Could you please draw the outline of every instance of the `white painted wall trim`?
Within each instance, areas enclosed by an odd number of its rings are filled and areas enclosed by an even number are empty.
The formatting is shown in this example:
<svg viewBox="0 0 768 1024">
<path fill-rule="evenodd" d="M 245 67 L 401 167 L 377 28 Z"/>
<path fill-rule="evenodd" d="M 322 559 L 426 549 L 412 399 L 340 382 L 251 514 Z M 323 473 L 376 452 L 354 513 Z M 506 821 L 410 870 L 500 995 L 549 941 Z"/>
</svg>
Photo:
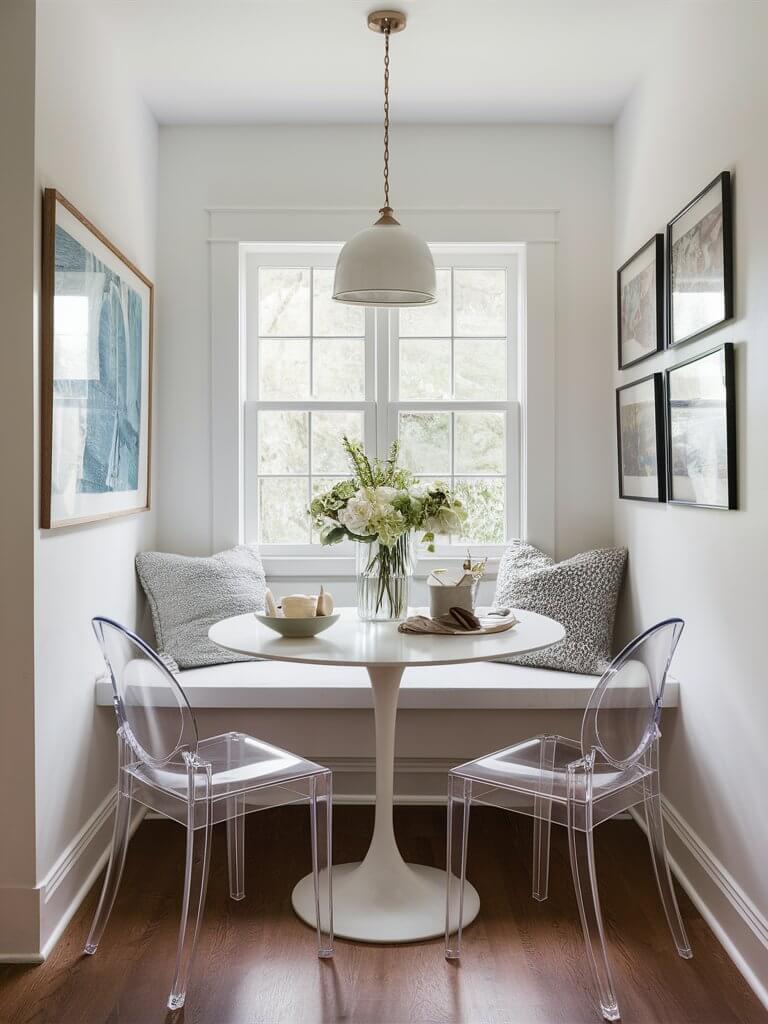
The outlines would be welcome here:
<svg viewBox="0 0 768 1024">
<path fill-rule="evenodd" d="M 45 903 L 50 901 L 63 881 L 73 868 L 102 828 L 110 821 L 115 809 L 116 801 L 116 786 L 110 792 L 84 825 L 80 831 L 62 852 L 40 884 Z"/>
<path fill-rule="evenodd" d="M 457 757 L 406 757 L 395 759 L 395 785 L 394 804 L 401 805 L 440 806 L 446 804 L 447 774 L 451 768 L 464 762 L 467 758 Z M 332 770 L 334 777 L 333 805 L 375 805 L 375 778 L 376 764 L 375 757 L 350 757 L 338 756 L 319 756 L 314 760 Z M 148 820 L 168 820 L 161 814 L 148 809 L 146 816 Z"/>
<path fill-rule="evenodd" d="M 521 261 L 520 327 L 521 435 L 521 537 L 549 552 L 555 553 L 555 454 L 556 448 L 555 391 L 557 210 L 471 209 L 409 211 L 409 227 L 436 245 L 525 245 L 525 254 Z M 243 435 L 241 353 L 241 245 L 288 243 L 312 245 L 342 241 L 368 224 L 371 212 L 361 209 L 325 209 L 217 208 L 208 210 L 211 307 L 211 491 L 212 509 L 211 550 L 220 550 L 243 540 Z"/>
<path fill-rule="evenodd" d="M 232 243 L 210 247 L 211 328 L 211 350 L 210 355 L 211 377 L 211 551 L 223 550 L 240 542 L 242 531 L 244 496 L 241 467 L 244 447 L 240 330 L 240 277 L 241 273 L 239 244 Z"/>
<path fill-rule="evenodd" d="M 395 757 L 395 774 L 440 774 L 445 776 L 449 770 L 459 764 L 463 763 L 467 759 L 460 757 L 444 757 L 425 756 L 421 757 Z M 335 773 L 344 774 L 366 772 L 371 774 L 372 780 L 375 775 L 376 761 L 374 756 L 330 756 L 318 759 L 320 764 L 331 769 Z M 370 795 L 372 800 L 376 794 L 372 791 Z"/>
<path fill-rule="evenodd" d="M 370 225 L 375 217 L 375 210 L 361 207 L 336 208 L 314 207 L 275 208 L 271 207 L 244 207 L 240 208 L 208 208 L 210 242 L 304 243 L 342 243 L 356 232 Z M 558 209 L 475 208 L 402 208 L 401 212 L 408 214 L 408 227 L 435 244 L 507 244 L 555 241 L 558 237 Z"/>
<path fill-rule="evenodd" d="M 673 872 L 762 1003 L 768 1007 L 768 920 L 696 833 L 665 798 L 664 813 Z M 40 950 L 0 953 L 0 963 L 41 963 L 47 958 L 96 880 L 108 857 L 116 793 L 113 789 L 73 839 L 38 886 L 43 925 Z M 395 762 L 397 796 L 394 802 L 400 805 L 444 805 L 447 772 L 465 759 L 458 757 L 400 757 Z M 339 805 L 374 805 L 375 757 L 335 755 L 316 758 L 332 770 L 336 778 L 334 800 Z M 160 817 L 140 807 L 132 822 L 132 835 L 144 817 Z M 644 816 L 633 809 L 632 817 L 645 830 Z M 732 912 L 728 920 L 717 902 L 725 902 Z M 760 957 L 750 956 L 750 945 Z"/>
<path fill-rule="evenodd" d="M 315 579 L 322 582 L 331 577 L 351 582 L 355 580 L 355 558 L 321 553 L 315 556 L 271 556 L 262 554 L 262 560 L 267 577 L 271 580 L 299 578 L 303 580 Z M 414 579 L 426 579 L 435 567 L 444 567 L 452 564 L 459 570 L 464 556 L 452 555 L 441 556 L 431 555 L 417 558 L 413 575 Z M 488 556 L 484 580 L 496 580 L 501 555 Z"/>
<path fill-rule="evenodd" d="M 768 1010 L 768 920 L 703 840 L 667 799 L 662 798 L 663 812 L 670 864 L 675 876 L 718 939 L 759 1000 Z M 646 831 L 645 817 L 641 811 L 632 808 L 631 814 L 642 830 Z"/>
<path fill-rule="evenodd" d="M 46 957 L 38 953 L 0 953 L 0 964 L 24 964 L 35 965 L 43 963 Z"/>
<path fill-rule="evenodd" d="M 549 214 L 555 216 L 560 212 L 559 207 L 519 207 L 501 206 L 495 207 L 459 206 L 445 207 L 405 206 L 398 204 L 398 210 L 410 213 L 441 213 L 456 214 L 460 213 L 525 214 Z M 216 204 L 204 207 L 206 213 L 212 214 L 250 212 L 285 212 L 287 208 L 273 205 L 237 205 Z M 289 208 L 291 212 L 349 212 L 362 212 L 372 216 L 372 207 L 358 204 L 345 207 L 329 207 L 321 205 L 296 206 Z"/>
<path fill-rule="evenodd" d="M 710 849 L 670 803 L 664 797 L 663 809 L 670 860 L 673 873 L 760 1001 L 768 1010 L 768 920 Z M 397 805 L 444 805 L 447 772 L 464 758 L 395 758 Z M 334 802 L 341 805 L 375 804 L 375 759 L 371 757 L 336 757 L 318 758 L 334 772 Z M 629 813 L 644 832 L 646 827 L 643 812 L 633 807 Z"/>
<path fill-rule="evenodd" d="M 33 892 L 39 908 L 40 930 L 39 949 L 0 952 L 0 963 L 41 963 L 47 958 L 99 876 L 109 856 L 116 799 L 115 787 L 102 802 L 68 845 Z M 137 805 L 131 824 L 131 836 L 145 816 L 145 809 Z"/>
<path fill-rule="evenodd" d="M 554 556 L 556 543 L 556 311 L 556 247 L 552 245 L 528 245 L 521 266 L 522 279 L 519 299 L 520 335 L 523 343 L 518 346 L 521 420 L 520 425 L 520 483 L 521 505 L 520 538 Z"/>
</svg>

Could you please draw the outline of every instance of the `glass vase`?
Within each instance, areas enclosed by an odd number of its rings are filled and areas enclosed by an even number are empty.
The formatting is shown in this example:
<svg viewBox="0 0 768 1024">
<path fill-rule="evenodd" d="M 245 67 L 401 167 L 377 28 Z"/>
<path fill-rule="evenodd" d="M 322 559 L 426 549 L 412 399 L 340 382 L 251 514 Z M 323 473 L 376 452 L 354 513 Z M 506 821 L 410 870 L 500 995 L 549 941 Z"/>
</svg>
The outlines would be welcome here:
<svg viewBox="0 0 768 1024">
<path fill-rule="evenodd" d="M 358 614 L 362 621 L 398 621 L 406 618 L 408 613 L 410 583 L 413 572 L 413 546 L 411 534 L 403 534 L 390 548 L 376 541 L 367 543 L 359 542 L 356 546 L 356 567 Z"/>
</svg>

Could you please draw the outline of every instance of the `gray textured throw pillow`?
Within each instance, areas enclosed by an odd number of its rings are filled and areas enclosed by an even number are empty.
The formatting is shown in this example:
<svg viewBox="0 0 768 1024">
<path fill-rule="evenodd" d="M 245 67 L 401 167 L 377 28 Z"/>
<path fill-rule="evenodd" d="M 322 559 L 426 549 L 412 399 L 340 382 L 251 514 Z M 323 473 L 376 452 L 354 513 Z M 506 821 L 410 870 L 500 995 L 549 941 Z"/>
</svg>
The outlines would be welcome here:
<svg viewBox="0 0 768 1024">
<path fill-rule="evenodd" d="M 226 652 L 208 639 L 208 630 L 213 623 L 225 617 L 264 609 L 266 584 L 263 566 L 257 549 L 245 546 L 239 546 L 209 557 L 193 557 L 155 552 L 146 552 L 136 555 L 136 569 L 150 605 L 158 650 L 173 659 L 183 669 L 250 660 L 246 657 Z"/>
<path fill-rule="evenodd" d="M 580 554 L 558 563 L 532 546 L 522 544 L 509 546 L 499 566 L 494 606 L 529 610 L 548 616 L 562 623 L 567 635 L 562 642 L 542 652 L 509 659 L 512 663 L 584 674 L 601 674 L 611 661 L 615 612 L 624 574 L 627 555 L 626 549 L 599 549 Z"/>
</svg>

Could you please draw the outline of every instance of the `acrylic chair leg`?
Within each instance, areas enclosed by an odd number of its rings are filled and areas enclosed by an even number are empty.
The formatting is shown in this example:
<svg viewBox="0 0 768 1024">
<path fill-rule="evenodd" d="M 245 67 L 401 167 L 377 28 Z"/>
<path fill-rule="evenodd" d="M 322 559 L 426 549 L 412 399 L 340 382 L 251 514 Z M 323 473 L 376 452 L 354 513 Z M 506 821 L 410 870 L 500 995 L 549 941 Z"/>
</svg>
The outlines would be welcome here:
<svg viewBox="0 0 768 1024">
<path fill-rule="evenodd" d="M 539 901 L 547 900 L 548 894 L 551 823 L 553 774 L 557 740 L 557 736 L 541 736 L 540 741 L 540 795 L 534 798 L 533 862 L 532 897 Z"/>
<path fill-rule="evenodd" d="M 463 902 L 465 886 L 469 820 L 472 782 L 449 773 L 448 790 L 447 823 L 447 859 L 445 954 L 446 959 L 460 959 L 461 947 L 463 920 Z"/>
<path fill-rule="evenodd" d="M 230 895 L 233 900 L 239 901 L 245 898 L 244 864 L 245 844 L 245 798 L 241 795 L 229 798 L 227 828 L 228 870 Z"/>
<path fill-rule="evenodd" d="M 167 1005 L 170 1010 L 177 1010 L 184 1005 L 188 981 L 204 910 L 210 862 L 212 818 L 210 796 L 211 773 L 209 765 L 206 770 L 190 768 L 189 793 L 195 794 L 195 774 L 197 776 L 199 800 L 189 800 L 188 815 L 184 889 L 175 973 Z M 198 821 L 194 820 L 197 807 Z"/>
<path fill-rule="evenodd" d="M 682 958 L 691 959 L 693 954 L 680 913 L 670 872 L 666 847 L 662 811 L 658 762 L 658 741 L 654 741 L 650 753 L 650 765 L 653 771 L 646 781 L 645 792 L 645 808 L 648 840 L 658 888 L 667 921 L 679 954 Z"/>
<path fill-rule="evenodd" d="M 332 843 L 332 774 L 328 772 L 310 779 L 310 802 L 313 875 L 318 951 L 319 958 L 333 957 Z"/>
<path fill-rule="evenodd" d="M 612 1021 L 620 1019 L 606 943 L 596 877 L 591 808 L 591 773 L 575 772 L 569 769 L 568 832 L 570 858 L 578 907 L 584 935 L 587 955 L 597 990 L 601 1011 L 605 1020 Z M 582 803 L 578 810 L 585 814 L 585 822 L 577 822 L 573 798 L 578 788 L 582 795 Z"/>
<path fill-rule="evenodd" d="M 85 954 L 93 955 L 97 949 L 114 903 L 121 879 L 129 841 L 131 814 L 131 800 L 130 779 L 125 777 L 123 769 L 128 760 L 128 751 L 123 740 L 119 736 L 118 771 L 118 791 L 111 851 L 101 894 L 97 908 L 84 949 Z"/>
</svg>

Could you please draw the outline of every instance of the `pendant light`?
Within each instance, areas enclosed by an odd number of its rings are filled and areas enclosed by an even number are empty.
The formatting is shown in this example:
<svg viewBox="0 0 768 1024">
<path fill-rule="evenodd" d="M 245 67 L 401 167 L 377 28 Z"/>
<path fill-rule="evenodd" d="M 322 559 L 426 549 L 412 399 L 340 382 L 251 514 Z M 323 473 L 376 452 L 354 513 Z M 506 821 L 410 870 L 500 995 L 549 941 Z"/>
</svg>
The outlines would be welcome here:
<svg viewBox="0 0 768 1024">
<path fill-rule="evenodd" d="M 389 185 L 389 46 L 391 33 L 402 31 L 406 25 L 406 16 L 402 12 L 386 10 L 372 12 L 368 17 L 368 27 L 385 36 L 384 79 L 384 206 L 378 211 L 381 215 L 374 225 L 356 234 L 343 246 L 336 264 L 333 299 L 345 303 L 366 306 L 398 307 L 427 305 L 436 302 L 436 279 L 433 258 L 426 243 L 398 223 L 390 206 Z"/>
</svg>

